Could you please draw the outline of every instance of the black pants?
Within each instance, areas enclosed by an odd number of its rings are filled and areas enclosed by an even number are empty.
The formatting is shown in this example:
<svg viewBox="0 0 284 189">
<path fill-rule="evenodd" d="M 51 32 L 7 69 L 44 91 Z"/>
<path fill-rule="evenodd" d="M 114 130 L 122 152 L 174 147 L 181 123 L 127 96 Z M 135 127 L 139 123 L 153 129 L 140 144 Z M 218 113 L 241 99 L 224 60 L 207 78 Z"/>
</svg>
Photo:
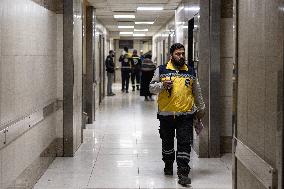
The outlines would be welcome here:
<svg viewBox="0 0 284 189">
<path fill-rule="evenodd" d="M 132 88 L 133 87 L 135 87 L 135 79 L 136 81 L 136 86 L 138 86 L 139 88 L 140 84 L 140 77 L 141 79 L 140 74 L 140 70 L 132 70 L 131 75 Z"/>
<path fill-rule="evenodd" d="M 181 174 L 188 174 L 190 170 L 189 164 L 190 158 L 191 146 L 193 138 L 193 115 L 182 115 L 180 116 L 158 116 L 160 123 L 160 127 L 159 131 L 162 142 L 162 158 L 164 162 L 174 162 L 175 158 L 174 139 L 176 135 L 177 141 L 177 145 L 176 160 L 178 168 L 178 173 L 179 171 L 184 172 Z"/>
<path fill-rule="evenodd" d="M 129 85 L 130 73 L 132 72 L 129 70 L 121 70 L 122 84 L 122 90 L 124 90 L 128 91 Z"/>
</svg>

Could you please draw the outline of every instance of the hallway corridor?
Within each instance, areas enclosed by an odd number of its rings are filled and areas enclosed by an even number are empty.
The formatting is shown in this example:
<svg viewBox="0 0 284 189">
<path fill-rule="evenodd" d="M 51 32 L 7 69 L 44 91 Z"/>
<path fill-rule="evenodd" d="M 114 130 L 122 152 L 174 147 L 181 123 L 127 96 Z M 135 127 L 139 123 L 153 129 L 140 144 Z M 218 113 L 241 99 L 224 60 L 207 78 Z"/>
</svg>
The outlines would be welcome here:
<svg viewBox="0 0 284 189">
<path fill-rule="evenodd" d="M 73 158 L 59 157 L 53 162 L 45 173 L 34 187 L 36 189 L 56 189 L 109 188 L 182 188 L 177 182 L 177 176 L 175 172 L 173 177 L 167 177 L 163 175 L 163 163 L 161 159 L 161 142 L 158 132 L 158 126 L 159 122 L 156 118 L 156 102 L 147 101 L 145 103 L 137 91 L 124 94 L 120 93 L 120 85 L 115 85 L 115 90 L 116 96 L 105 98 L 96 114 L 96 119 L 95 124 L 86 126 L 88 127 L 84 132 L 84 141 Z M 195 153 L 192 153 L 191 167 L 193 168 L 190 174 L 192 178 L 192 188 L 197 189 L 230 189 L 232 184 L 231 177 L 231 154 L 224 155 L 222 158 L 203 159 L 199 159 Z"/>
</svg>

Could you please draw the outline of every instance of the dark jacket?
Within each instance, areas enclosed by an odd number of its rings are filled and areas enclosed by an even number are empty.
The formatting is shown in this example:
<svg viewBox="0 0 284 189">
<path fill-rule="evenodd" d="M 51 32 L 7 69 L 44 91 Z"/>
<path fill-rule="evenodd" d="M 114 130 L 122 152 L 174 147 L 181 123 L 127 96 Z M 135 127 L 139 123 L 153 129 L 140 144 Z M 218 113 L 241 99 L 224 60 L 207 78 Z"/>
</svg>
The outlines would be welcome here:
<svg viewBox="0 0 284 189">
<path fill-rule="evenodd" d="M 137 55 L 133 55 L 131 59 L 131 67 L 133 71 L 140 71 L 142 62 L 139 56 Z"/>
<path fill-rule="evenodd" d="M 108 55 L 105 62 L 106 67 L 106 71 L 110 73 L 114 73 L 114 69 L 115 67 L 113 60 L 113 58 L 109 55 Z"/>
<path fill-rule="evenodd" d="M 121 55 L 119 59 L 119 60 L 121 63 L 121 70 L 124 71 L 130 71 L 131 69 L 131 55 L 130 57 L 129 53 L 124 54 L 126 55 Z"/>
</svg>

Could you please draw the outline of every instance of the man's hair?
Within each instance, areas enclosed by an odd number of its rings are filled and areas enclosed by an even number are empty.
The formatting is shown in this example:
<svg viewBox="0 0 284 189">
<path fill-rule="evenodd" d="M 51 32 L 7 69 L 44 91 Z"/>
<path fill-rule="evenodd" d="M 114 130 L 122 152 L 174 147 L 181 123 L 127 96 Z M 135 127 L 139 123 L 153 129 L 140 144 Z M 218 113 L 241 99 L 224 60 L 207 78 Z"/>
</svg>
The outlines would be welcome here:
<svg viewBox="0 0 284 189">
<path fill-rule="evenodd" d="M 128 52 L 128 47 L 124 47 L 124 51 Z"/>
<path fill-rule="evenodd" d="M 137 50 L 135 48 L 133 51 L 133 54 L 137 54 Z"/>
<path fill-rule="evenodd" d="M 113 50 L 110 50 L 109 53 L 110 54 L 114 52 Z"/>
<path fill-rule="evenodd" d="M 181 48 L 185 49 L 184 45 L 183 45 L 180 43 L 177 43 L 173 44 L 170 48 L 170 54 L 173 55 L 174 51 L 178 49 L 183 49 Z"/>
</svg>

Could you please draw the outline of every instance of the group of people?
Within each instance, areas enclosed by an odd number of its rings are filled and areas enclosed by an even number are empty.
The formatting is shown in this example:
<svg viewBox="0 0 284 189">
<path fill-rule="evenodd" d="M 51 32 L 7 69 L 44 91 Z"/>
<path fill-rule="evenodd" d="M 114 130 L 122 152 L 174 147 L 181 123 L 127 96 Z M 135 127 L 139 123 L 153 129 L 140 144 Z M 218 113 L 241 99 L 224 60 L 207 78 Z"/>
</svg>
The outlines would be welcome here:
<svg viewBox="0 0 284 189">
<path fill-rule="evenodd" d="M 176 160 L 177 166 L 178 183 L 185 186 L 192 183 L 189 174 L 191 169 L 189 165 L 194 126 L 192 121 L 196 118 L 199 122 L 205 113 L 205 104 L 202 97 L 200 84 L 193 68 L 185 63 L 185 47 L 179 43 L 174 43 L 170 49 L 170 61 L 165 65 L 161 65 L 156 69 L 150 57 L 146 57 L 141 66 L 140 65 L 142 74 L 141 79 L 148 78 L 144 81 L 149 81 L 148 88 L 149 94 L 158 94 L 158 110 L 157 117 L 160 121 L 159 132 L 162 143 L 162 159 L 165 165 L 164 170 L 164 174 L 168 176 L 173 176 L 173 164 Z M 122 73 L 123 79 L 122 90 L 128 91 L 129 74 L 136 72 L 135 65 L 139 64 L 139 60 L 134 51 L 132 57 L 128 54 L 128 49 L 125 47 L 125 53 L 119 58 L 122 63 Z M 175 137 L 177 141 L 177 148 L 175 151 Z M 141 89 L 143 89 L 143 81 L 141 84 Z"/>
<path fill-rule="evenodd" d="M 150 54 L 146 54 L 143 58 L 143 62 L 141 57 L 137 54 L 137 50 L 133 50 L 132 54 L 128 52 L 128 48 L 124 47 L 122 54 L 119 58 L 119 62 L 121 63 L 121 72 L 122 86 L 121 91 L 129 94 L 129 81 L 131 77 L 132 91 L 140 90 L 140 96 L 144 96 L 146 101 L 153 100 L 152 95 L 149 90 L 149 85 L 152 78 L 154 74 L 156 67 L 150 58 L 152 58 Z M 110 50 L 108 55 L 106 59 L 106 68 L 108 80 L 107 89 L 107 95 L 110 96 L 116 95 L 112 91 L 112 82 L 114 74 L 115 65 L 113 59 L 114 55 L 114 51 Z"/>
</svg>

